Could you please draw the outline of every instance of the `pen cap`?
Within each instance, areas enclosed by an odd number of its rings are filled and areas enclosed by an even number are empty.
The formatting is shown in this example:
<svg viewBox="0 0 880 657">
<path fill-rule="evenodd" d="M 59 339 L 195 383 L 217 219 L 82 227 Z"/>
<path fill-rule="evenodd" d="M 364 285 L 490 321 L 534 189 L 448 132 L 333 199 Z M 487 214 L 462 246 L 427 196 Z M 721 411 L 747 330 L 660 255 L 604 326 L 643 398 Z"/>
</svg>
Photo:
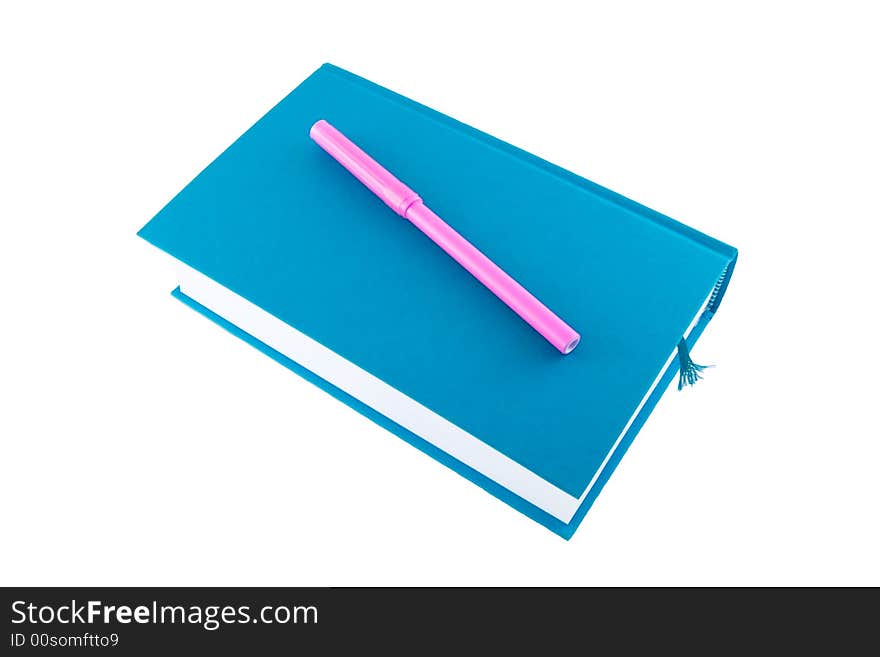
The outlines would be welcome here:
<svg viewBox="0 0 880 657">
<path fill-rule="evenodd" d="M 329 123 L 323 119 L 316 122 L 310 129 L 310 137 L 321 147 L 400 216 L 405 217 L 406 210 L 413 202 L 420 200 L 419 196 L 391 174 Z"/>
</svg>

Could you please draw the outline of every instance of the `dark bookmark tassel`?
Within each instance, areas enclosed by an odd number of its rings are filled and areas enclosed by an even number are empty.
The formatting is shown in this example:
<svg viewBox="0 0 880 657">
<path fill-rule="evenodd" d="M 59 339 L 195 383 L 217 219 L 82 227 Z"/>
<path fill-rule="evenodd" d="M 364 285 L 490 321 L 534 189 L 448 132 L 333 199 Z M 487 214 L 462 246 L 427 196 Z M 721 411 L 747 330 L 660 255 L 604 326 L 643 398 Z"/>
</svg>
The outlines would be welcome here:
<svg viewBox="0 0 880 657">
<path fill-rule="evenodd" d="M 683 337 L 678 345 L 678 353 L 680 366 L 678 390 L 682 390 L 685 385 L 693 385 L 702 378 L 702 371 L 713 366 L 707 366 L 696 364 L 691 360 L 688 345 Z"/>
</svg>

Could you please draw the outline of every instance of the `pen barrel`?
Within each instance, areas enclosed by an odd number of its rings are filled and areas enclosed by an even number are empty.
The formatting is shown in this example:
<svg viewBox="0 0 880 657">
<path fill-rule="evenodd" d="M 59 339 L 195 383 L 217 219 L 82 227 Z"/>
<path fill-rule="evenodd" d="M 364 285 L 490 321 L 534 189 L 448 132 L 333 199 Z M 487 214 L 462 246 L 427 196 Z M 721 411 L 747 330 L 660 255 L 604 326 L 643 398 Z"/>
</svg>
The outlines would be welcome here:
<svg viewBox="0 0 880 657">
<path fill-rule="evenodd" d="M 515 312 L 564 355 L 570 353 L 580 341 L 580 335 L 487 257 L 423 204 L 419 196 L 390 173 L 325 120 L 318 120 L 310 130 L 310 137 L 322 148 L 399 215 L 409 220 Z"/>
<path fill-rule="evenodd" d="M 422 203 L 420 199 L 409 205 L 404 215 L 409 220 L 477 279 L 563 354 L 569 354 L 580 342 L 580 335 L 521 285 Z"/>
<path fill-rule="evenodd" d="M 421 198 L 325 120 L 318 120 L 310 130 L 310 137 L 321 147 L 400 216 L 404 217 L 408 207 Z"/>
</svg>

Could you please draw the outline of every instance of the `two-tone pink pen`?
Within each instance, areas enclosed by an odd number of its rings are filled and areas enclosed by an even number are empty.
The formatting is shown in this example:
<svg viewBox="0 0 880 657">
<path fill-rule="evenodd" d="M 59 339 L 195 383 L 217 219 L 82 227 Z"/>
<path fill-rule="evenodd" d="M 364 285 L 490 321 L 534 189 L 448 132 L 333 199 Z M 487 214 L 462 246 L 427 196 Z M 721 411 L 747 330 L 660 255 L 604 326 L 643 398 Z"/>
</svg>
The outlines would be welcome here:
<svg viewBox="0 0 880 657">
<path fill-rule="evenodd" d="M 454 230 L 424 204 L 419 196 L 396 178 L 325 120 L 319 120 L 311 127 L 310 137 L 394 211 L 411 222 L 484 285 L 563 354 L 569 354 L 579 343 L 580 335 L 474 246 Z"/>
</svg>

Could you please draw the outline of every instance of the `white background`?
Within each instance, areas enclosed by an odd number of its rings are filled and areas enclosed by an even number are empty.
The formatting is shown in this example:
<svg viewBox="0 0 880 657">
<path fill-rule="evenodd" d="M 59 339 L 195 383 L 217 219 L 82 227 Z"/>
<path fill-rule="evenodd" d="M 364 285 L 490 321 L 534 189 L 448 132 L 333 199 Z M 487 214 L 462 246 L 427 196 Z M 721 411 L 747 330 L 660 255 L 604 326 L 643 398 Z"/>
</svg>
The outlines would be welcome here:
<svg viewBox="0 0 880 657">
<path fill-rule="evenodd" d="M 0 239 L 0 583 L 37 585 L 646 584 L 880 584 L 877 275 L 880 161 L 878 78 L 880 24 L 870 3 L 736 3 L 722 10 L 703 3 L 429 3 L 238 3 L 152 2 L 140 6 L 113 2 L 4 3 L 0 12 Z M 167 295 L 176 283 L 167 258 L 134 233 L 228 144 L 325 60 L 337 64 L 529 150 L 740 248 L 741 258 L 723 306 L 696 349 L 695 360 L 718 364 L 694 390 L 667 393 L 571 542 L 565 542 L 229 335 Z"/>
</svg>

